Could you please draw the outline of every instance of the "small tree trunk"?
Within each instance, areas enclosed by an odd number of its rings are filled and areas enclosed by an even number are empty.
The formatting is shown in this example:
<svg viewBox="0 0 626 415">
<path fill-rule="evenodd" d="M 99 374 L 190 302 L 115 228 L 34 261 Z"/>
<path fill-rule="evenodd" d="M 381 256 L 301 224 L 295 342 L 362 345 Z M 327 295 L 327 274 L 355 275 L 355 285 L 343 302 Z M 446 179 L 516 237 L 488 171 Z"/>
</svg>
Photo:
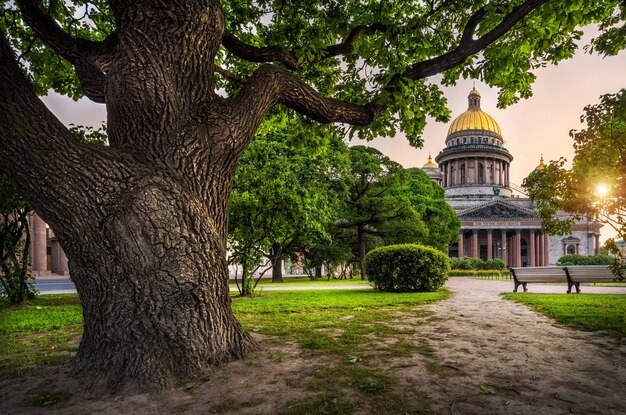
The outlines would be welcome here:
<svg viewBox="0 0 626 415">
<path fill-rule="evenodd" d="M 359 224 L 357 229 L 358 235 L 359 262 L 359 267 L 362 280 L 367 280 L 365 269 L 365 258 L 366 252 L 365 233 L 363 224 Z"/>
<path fill-rule="evenodd" d="M 270 258 L 272 265 L 272 282 L 277 283 L 282 283 L 283 281 L 282 253 L 282 249 L 281 245 L 277 243 L 273 243 L 270 253 Z"/>
</svg>

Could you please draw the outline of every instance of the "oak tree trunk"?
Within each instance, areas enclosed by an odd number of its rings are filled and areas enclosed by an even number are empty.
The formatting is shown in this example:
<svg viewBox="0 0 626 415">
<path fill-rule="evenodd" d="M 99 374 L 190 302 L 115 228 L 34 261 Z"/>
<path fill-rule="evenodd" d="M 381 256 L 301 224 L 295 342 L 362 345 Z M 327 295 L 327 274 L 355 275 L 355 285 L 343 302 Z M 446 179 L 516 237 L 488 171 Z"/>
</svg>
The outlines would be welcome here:
<svg viewBox="0 0 626 415">
<path fill-rule="evenodd" d="M 230 306 L 226 257 L 227 207 L 236 165 L 264 114 L 254 107 L 259 101 L 228 102 L 214 93 L 213 60 L 221 41 L 224 23 L 219 2 L 198 0 L 183 3 L 116 2 L 117 46 L 106 74 L 104 88 L 106 101 L 109 148 L 78 143 L 34 94 L 28 81 L 24 78 L 4 37 L 0 35 L 0 169 L 9 173 L 23 195 L 54 230 L 68 256 L 70 272 L 83 305 L 84 333 L 72 367 L 86 384 L 117 390 L 160 390 L 202 373 L 211 365 L 237 358 L 258 347 L 237 321 Z"/>
</svg>

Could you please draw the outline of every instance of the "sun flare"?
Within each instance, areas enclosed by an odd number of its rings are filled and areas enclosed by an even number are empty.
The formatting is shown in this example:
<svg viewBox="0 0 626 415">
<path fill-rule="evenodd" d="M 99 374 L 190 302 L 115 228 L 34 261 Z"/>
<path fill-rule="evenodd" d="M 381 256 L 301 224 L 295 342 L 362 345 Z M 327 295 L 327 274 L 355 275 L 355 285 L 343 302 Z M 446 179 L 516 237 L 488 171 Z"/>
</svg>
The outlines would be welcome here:
<svg viewBox="0 0 626 415">
<path fill-rule="evenodd" d="M 609 186 L 605 183 L 599 183 L 596 187 L 596 194 L 601 197 L 606 197 L 609 193 Z"/>
</svg>

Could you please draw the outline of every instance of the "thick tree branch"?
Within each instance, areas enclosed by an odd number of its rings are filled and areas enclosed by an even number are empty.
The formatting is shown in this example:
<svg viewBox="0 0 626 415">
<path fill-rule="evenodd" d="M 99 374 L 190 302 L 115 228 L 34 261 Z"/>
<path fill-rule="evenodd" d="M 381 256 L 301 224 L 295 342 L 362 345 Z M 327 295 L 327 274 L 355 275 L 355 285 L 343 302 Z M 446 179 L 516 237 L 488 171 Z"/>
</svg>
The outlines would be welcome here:
<svg viewBox="0 0 626 415">
<path fill-rule="evenodd" d="M 238 95 L 232 99 L 232 107 L 237 116 L 250 122 L 246 127 L 251 136 L 268 110 L 277 103 L 281 103 L 312 119 L 322 123 L 345 123 L 353 125 L 367 125 L 374 121 L 385 108 L 374 103 L 363 106 L 325 97 L 296 76 L 285 70 L 271 64 L 267 64 L 259 68 L 248 80 Z"/>
<path fill-rule="evenodd" d="M 254 47 L 243 42 L 229 32 L 225 32 L 222 40 L 222 44 L 228 51 L 241 58 L 251 62 L 267 63 L 268 62 L 281 62 L 288 68 L 292 70 L 300 70 L 300 65 L 297 56 L 293 53 L 283 48 L 274 46 L 262 47 Z"/>
<path fill-rule="evenodd" d="M 76 73 L 83 87 L 85 95 L 95 102 L 104 103 L 104 88 L 105 72 L 109 64 L 112 53 L 115 49 L 116 41 L 116 36 L 112 35 L 100 43 L 84 39 L 75 38 L 66 33 L 42 7 L 38 0 L 16 0 L 25 21 L 37 34 L 41 39 L 59 55 L 74 65 Z"/>
<path fill-rule="evenodd" d="M 363 35 L 370 35 L 374 34 L 378 31 L 387 31 L 389 27 L 381 23 L 376 23 L 368 26 L 360 25 L 355 27 L 346 38 L 344 42 L 333 45 L 327 47 L 323 58 L 325 58 L 343 55 L 351 53 L 354 47 L 354 44 L 358 38 Z"/>
<path fill-rule="evenodd" d="M 423 79 L 462 64 L 468 57 L 481 51 L 490 45 L 506 33 L 517 23 L 523 19 L 530 13 L 543 4 L 550 0 L 527 0 L 526 2 L 515 8 L 493 29 L 478 39 L 473 39 L 476 29 L 480 23 L 488 15 L 484 8 L 477 10 L 470 18 L 465 26 L 458 46 L 452 50 L 440 56 L 417 63 L 413 65 L 403 73 L 392 76 L 385 89 L 388 90 L 394 90 L 397 86 L 402 78 L 406 78 L 414 80 Z"/>
</svg>

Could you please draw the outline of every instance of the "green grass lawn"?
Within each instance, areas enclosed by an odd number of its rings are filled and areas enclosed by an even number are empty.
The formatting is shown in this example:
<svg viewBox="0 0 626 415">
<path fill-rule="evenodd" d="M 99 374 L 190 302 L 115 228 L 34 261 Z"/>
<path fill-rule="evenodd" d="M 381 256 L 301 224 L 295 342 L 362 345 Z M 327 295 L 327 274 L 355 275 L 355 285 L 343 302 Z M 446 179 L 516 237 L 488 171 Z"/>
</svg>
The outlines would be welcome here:
<svg viewBox="0 0 626 415">
<path fill-rule="evenodd" d="M 60 295 L 42 295 L 23 306 L 10 306 L 6 303 L 0 303 L 0 379 L 22 374 L 34 367 L 66 361 L 76 350 L 82 331 L 82 309 L 77 294 L 64 294 Z"/>
<path fill-rule="evenodd" d="M 530 305 L 533 309 L 550 317 L 561 323 L 590 331 L 603 330 L 612 330 L 626 334 L 626 295 L 590 294 L 574 294 L 570 295 L 558 294 L 502 293 L 502 296 L 506 299 Z"/>
<path fill-rule="evenodd" d="M 370 290 L 357 290 L 260 291 L 256 296 L 247 298 L 233 297 L 233 308 L 237 317 L 248 330 L 270 335 L 276 341 L 297 343 L 305 351 L 316 351 L 321 353 L 350 355 L 355 353 L 356 345 L 366 342 L 373 348 L 375 337 L 402 333 L 386 323 L 394 320 L 394 313 L 401 311 L 422 315 L 424 311 L 419 306 L 448 297 L 450 293 L 444 289 L 434 293 L 382 293 Z M 0 379 L 17 376 L 37 367 L 65 362 L 76 350 L 82 331 L 82 310 L 77 294 L 43 295 L 23 306 L 10 306 L 6 303 L 0 303 Z"/>
<path fill-rule="evenodd" d="M 304 276 L 305 277 L 296 277 L 284 278 L 283 283 L 274 283 L 269 279 L 262 279 L 259 283 L 257 287 L 272 286 L 327 286 L 360 285 L 367 286 L 369 285 L 368 281 L 361 280 L 359 276 L 352 279 L 347 278 L 345 279 L 336 279 L 332 278 L 329 280 L 325 277 L 314 280 Z M 236 284 L 232 281 L 228 284 L 232 288 L 236 288 Z"/>
</svg>

